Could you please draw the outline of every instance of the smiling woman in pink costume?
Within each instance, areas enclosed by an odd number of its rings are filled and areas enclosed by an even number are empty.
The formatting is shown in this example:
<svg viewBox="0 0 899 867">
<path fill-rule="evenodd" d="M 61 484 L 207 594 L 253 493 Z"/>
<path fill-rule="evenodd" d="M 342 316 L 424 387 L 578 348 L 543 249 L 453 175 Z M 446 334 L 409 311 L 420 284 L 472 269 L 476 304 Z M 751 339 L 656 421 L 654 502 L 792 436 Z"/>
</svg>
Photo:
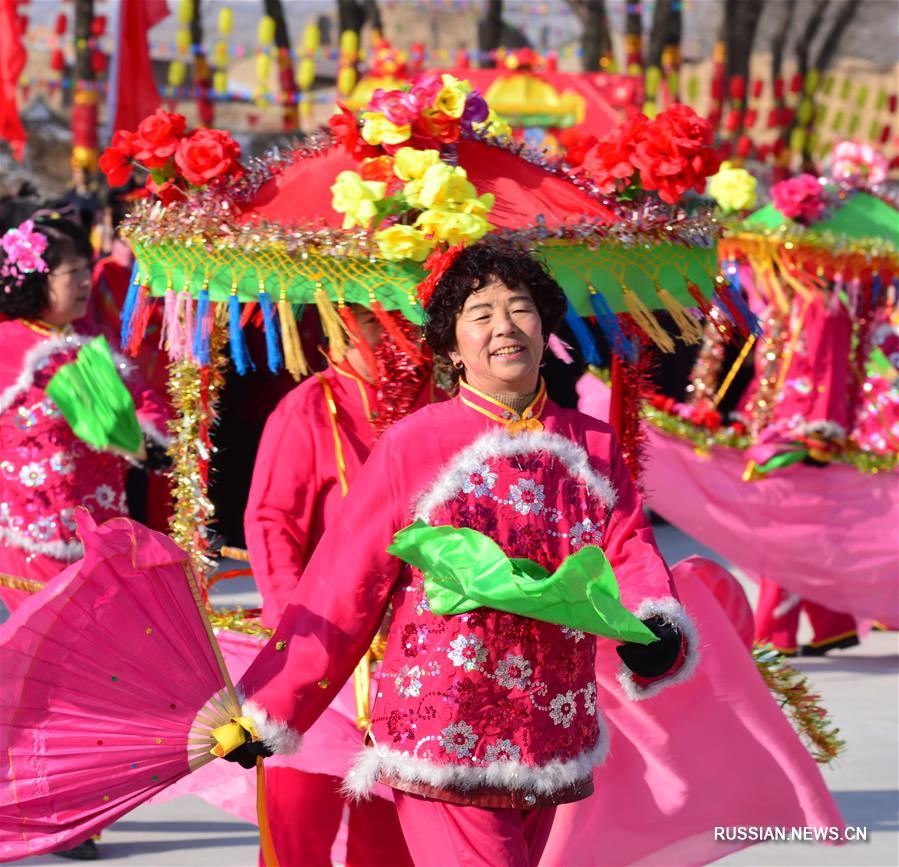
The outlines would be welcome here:
<svg viewBox="0 0 899 867">
<path fill-rule="evenodd" d="M 678 601 L 610 426 L 550 402 L 538 372 L 546 341 L 565 313 L 562 289 L 530 255 L 481 242 L 459 253 L 454 249 L 421 288 L 426 311 L 426 337 L 434 352 L 450 359 L 460 378 L 457 398 L 419 410 L 384 433 L 359 474 L 340 514 L 325 532 L 274 635 L 239 683 L 259 738 L 227 756 L 248 765 L 256 754 L 291 751 L 342 686 L 391 609 L 392 616 L 369 740 L 345 785 L 362 798 L 379 781 L 393 788 L 401 825 L 415 865 L 457 864 L 536 865 L 551 828 L 556 805 L 587 798 L 592 792 L 592 769 L 604 761 L 608 736 L 596 699 L 594 636 L 552 621 L 541 597 L 531 601 L 531 615 L 511 613 L 519 599 L 490 605 L 460 604 L 459 613 L 439 614 L 430 571 L 411 567 L 407 533 L 464 532 L 492 554 L 496 568 L 524 568 L 529 576 L 554 573 L 547 586 L 585 551 L 609 563 L 620 587 L 621 603 L 644 621 L 642 642 L 618 645 L 621 685 L 631 698 L 653 693 L 691 676 L 699 639 Z M 572 585 L 555 583 L 555 590 L 583 600 Z"/>
<path fill-rule="evenodd" d="M 58 369 L 76 360 L 79 349 L 91 339 L 73 325 L 86 314 L 91 288 L 91 248 L 80 228 L 64 220 L 49 220 L 35 224 L 30 220 L 4 234 L 0 256 L 0 313 L 8 318 L 0 323 L 0 556 L 0 597 L 13 610 L 27 593 L 83 555 L 72 514 L 77 506 L 86 507 L 98 522 L 127 513 L 124 482 L 129 463 L 117 453 L 96 450 L 78 438 L 45 388 Z M 145 436 L 163 444 L 166 412 L 160 398 L 138 385 L 124 359 L 119 359 Z"/>
</svg>

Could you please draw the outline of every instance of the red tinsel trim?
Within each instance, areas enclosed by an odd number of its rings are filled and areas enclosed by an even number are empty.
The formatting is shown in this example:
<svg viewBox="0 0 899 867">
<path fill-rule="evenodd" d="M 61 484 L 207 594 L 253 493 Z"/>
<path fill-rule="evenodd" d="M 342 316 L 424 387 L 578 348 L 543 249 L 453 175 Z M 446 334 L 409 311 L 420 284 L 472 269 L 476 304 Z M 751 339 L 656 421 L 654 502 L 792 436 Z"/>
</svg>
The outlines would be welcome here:
<svg viewBox="0 0 899 867">
<path fill-rule="evenodd" d="M 370 308 L 385 332 L 401 351 L 408 355 L 415 364 L 422 364 L 423 356 L 418 346 L 405 335 L 394 315 L 387 311 L 380 302 L 376 300 L 370 303 Z"/>
<path fill-rule="evenodd" d="M 464 249 L 465 245 L 461 243 L 443 251 L 434 250 L 424 263 L 424 268 L 429 271 L 428 276 L 417 286 L 417 295 L 423 307 L 427 306 L 439 281 L 443 275 L 452 265 Z"/>
</svg>

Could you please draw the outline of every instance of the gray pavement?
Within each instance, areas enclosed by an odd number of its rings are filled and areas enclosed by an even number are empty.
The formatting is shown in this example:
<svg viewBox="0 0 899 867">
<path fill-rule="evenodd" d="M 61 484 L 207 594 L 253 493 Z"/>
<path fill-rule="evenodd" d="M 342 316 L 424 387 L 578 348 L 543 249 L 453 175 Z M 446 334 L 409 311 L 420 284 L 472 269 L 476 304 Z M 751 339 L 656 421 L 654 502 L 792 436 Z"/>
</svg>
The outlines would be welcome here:
<svg viewBox="0 0 899 867">
<path fill-rule="evenodd" d="M 810 675 L 848 746 L 844 756 L 823 772 L 848 825 L 867 828 L 868 841 L 833 847 L 804 842 L 759 844 L 722 860 L 718 864 L 770 867 L 805 865 L 817 867 L 899 867 L 899 698 L 899 638 L 894 634 L 872 633 L 862 645 L 836 654 L 831 658 L 797 660 L 796 667 Z M 100 845 L 103 865 L 161 867 L 250 867 L 256 863 L 258 839 L 255 828 L 191 796 L 163 804 L 142 806 L 104 832 Z M 670 563 L 694 553 L 715 556 L 687 536 L 667 525 L 657 528 L 659 544 Z M 238 579 L 218 585 L 213 597 L 218 604 L 252 606 L 259 603 L 251 580 Z M 31 865 L 60 865 L 66 862 L 49 855 L 20 862 Z M 751 582 L 743 582 L 752 599 L 756 593 Z"/>
</svg>

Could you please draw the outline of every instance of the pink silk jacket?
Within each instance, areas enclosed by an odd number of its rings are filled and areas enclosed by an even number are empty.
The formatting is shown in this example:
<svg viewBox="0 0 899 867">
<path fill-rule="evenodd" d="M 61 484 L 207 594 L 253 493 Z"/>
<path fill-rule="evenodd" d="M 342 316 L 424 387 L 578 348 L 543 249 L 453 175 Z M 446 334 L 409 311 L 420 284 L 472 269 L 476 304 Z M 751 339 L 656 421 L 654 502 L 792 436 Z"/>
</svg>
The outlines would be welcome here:
<svg viewBox="0 0 899 867">
<path fill-rule="evenodd" d="M 698 641 L 689 620 L 674 596 L 670 575 L 656 547 L 639 498 L 608 425 L 548 401 L 543 387 L 521 416 L 463 383 L 456 399 L 421 409 L 386 432 L 362 469 L 342 509 L 323 535 L 274 635 L 239 683 L 246 707 L 264 741 L 277 752 L 290 752 L 339 690 L 370 643 L 390 607 L 392 616 L 369 741 L 346 780 L 347 789 L 363 797 L 376 782 L 452 802 L 524 808 L 581 799 L 592 792 L 592 769 L 606 757 L 607 736 L 596 701 L 594 637 L 553 624 L 482 608 L 456 617 L 431 613 L 420 573 L 386 552 L 395 533 L 415 520 L 473 528 L 495 539 L 508 556 L 532 558 L 551 571 L 582 544 L 601 545 L 617 574 L 623 604 L 643 618 L 658 614 L 680 629 L 684 650 L 672 672 L 648 682 L 622 668 L 619 685 L 630 698 L 642 698 L 690 675 L 696 664 Z"/>
</svg>

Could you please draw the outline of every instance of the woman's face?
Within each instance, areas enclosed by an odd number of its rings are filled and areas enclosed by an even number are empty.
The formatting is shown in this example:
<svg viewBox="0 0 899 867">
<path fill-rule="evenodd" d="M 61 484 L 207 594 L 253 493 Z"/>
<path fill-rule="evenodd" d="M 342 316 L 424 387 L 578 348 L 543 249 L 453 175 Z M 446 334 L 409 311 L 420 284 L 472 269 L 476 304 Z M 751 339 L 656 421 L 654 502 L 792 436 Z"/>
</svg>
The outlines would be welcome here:
<svg viewBox="0 0 899 867">
<path fill-rule="evenodd" d="M 512 289 L 496 278 L 492 278 L 486 285 L 468 296 L 457 319 L 455 328 L 456 346 L 449 354 L 452 363 L 464 365 L 465 381 L 482 392 L 528 394 L 536 390 L 544 347 L 541 318 L 529 290 L 523 287 Z"/>
<path fill-rule="evenodd" d="M 85 316 L 91 291 L 91 270 L 90 261 L 74 254 L 65 258 L 48 276 L 49 289 L 47 306 L 41 315 L 42 319 L 52 325 L 62 326 Z"/>
</svg>

